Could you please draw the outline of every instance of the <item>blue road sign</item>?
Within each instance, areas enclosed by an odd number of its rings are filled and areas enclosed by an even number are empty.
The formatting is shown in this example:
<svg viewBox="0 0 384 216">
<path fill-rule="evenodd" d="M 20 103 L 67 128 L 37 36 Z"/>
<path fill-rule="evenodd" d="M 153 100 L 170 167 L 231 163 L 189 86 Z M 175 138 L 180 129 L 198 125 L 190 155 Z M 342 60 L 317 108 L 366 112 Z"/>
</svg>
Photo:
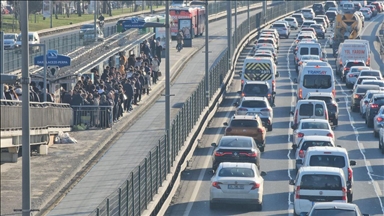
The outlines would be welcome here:
<svg viewBox="0 0 384 216">
<path fill-rule="evenodd" d="M 58 51 L 56 50 L 48 50 L 47 53 L 46 57 L 47 59 L 47 66 L 57 66 L 61 68 L 61 67 L 70 66 L 71 62 L 71 58 L 69 56 L 63 55 L 58 54 Z M 44 55 L 40 55 L 42 56 L 36 56 L 34 59 L 34 64 L 40 66 L 44 67 Z"/>
<path fill-rule="evenodd" d="M 137 17 L 131 17 L 126 20 L 124 20 L 122 24 L 124 29 L 137 28 L 144 28 L 145 23 L 146 23 L 144 19 L 145 18 Z"/>
</svg>

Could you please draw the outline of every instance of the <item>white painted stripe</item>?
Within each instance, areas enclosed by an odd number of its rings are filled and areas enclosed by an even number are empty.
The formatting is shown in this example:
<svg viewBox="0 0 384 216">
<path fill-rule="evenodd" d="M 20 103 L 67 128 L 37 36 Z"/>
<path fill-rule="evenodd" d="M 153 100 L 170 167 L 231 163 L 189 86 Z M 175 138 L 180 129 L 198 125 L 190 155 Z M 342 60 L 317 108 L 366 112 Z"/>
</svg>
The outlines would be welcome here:
<svg viewBox="0 0 384 216">
<path fill-rule="evenodd" d="M 370 161 L 366 161 L 366 165 L 369 173 L 373 173 L 373 171 Z"/>
<path fill-rule="evenodd" d="M 365 153 L 365 149 L 363 143 L 359 142 L 357 143 L 360 150 L 364 153 Z M 358 136 L 359 134 L 358 130 L 353 131 L 356 133 L 354 134 Z"/>
</svg>

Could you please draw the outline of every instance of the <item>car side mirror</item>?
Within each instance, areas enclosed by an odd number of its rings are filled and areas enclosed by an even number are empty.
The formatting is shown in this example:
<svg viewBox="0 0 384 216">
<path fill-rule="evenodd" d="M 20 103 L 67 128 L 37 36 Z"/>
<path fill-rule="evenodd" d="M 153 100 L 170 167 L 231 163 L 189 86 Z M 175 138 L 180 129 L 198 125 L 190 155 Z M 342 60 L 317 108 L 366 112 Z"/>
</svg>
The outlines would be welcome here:
<svg viewBox="0 0 384 216">
<path fill-rule="evenodd" d="M 266 172 L 262 171 L 260 173 L 261 176 L 266 176 L 268 174 Z"/>
<path fill-rule="evenodd" d="M 295 185 L 295 181 L 293 180 L 289 180 L 289 185 Z"/>
<path fill-rule="evenodd" d="M 297 159 L 299 160 L 296 160 L 296 164 L 302 165 L 303 163 L 301 159 Z"/>
<path fill-rule="evenodd" d="M 340 102 L 340 99 L 336 99 L 336 102 Z"/>
<path fill-rule="evenodd" d="M 356 165 L 356 161 L 351 160 L 350 162 L 350 166 L 355 166 Z"/>
<path fill-rule="evenodd" d="M 224 126 L 228 126 L 228 123 L 226 122 L 223 123 Z"/>
<path fill-rule="evenodd" d="M 297 80 L 297 78 L 294 78 L 293 82 L 295 83 L 299 82 Z"/>
<path fill-rule="evenodd" d="M 336 146 L 341 148 L 343 146 L 339 145 L 336 145 Z"/>
<path fill-rule="evenodd" d="M 212 148 L 213 147 L 217 147 L 217 144 L 215 143 L 211 143 Z"/>
<path fill-rule="evenodd" d="M 276 77 L 279 77 L 280 76 L 278 71 L 277 73 L 276 71 Z"/>
</svg>

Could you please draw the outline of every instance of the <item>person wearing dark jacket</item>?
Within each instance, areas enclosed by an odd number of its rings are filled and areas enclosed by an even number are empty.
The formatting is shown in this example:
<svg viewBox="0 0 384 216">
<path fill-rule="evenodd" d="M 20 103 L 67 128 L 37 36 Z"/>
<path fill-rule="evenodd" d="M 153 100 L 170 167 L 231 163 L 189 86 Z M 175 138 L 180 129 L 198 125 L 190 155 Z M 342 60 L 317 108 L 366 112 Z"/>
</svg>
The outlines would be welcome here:
<svg viewBox="0 0 384 216">
<path fill-rule="evenodd" d="M 78 106 L 83 105 L 84 105 L 84 100 L 79 92 L 75 91 L 77 92 L 74 92 L 71 103 L 70 103 L 74 112 L 74 125 L 78 125 L 79 124 L 81 120 L 80 115 L 81 117 L 81 113 L 78 112 L 79 108 Z"/>
<path fill-rule="evenodd" d="M 132 104 L 137 105 L 138 105 L 138 98 L 141 91 L 141 84 L 139 79 L 136 74 L 135 87 L 134 103 Z"/>
<path fill-rule="evenodd" d="M 144 76 L 143 76 L 141 71 L 137 74 L 139 74 L 138 78 L 139 80 L 141 85 L 140 86 L 139 97 L 138 95 L 139 99 L 138 101 L 141 101 L 142 96 L 143 92 L 144 84 L 145 86 L 145 81 Z"/>
<path fill-rule="evenodd" d="M 124 105 L 126 111 L 131 111 L 132 109 L 132 101 L 134 94 L 134 90 L 130 80 L 127 80 L 123 86 L 123 89 L 127 97 L 127 99 Z"/>
<path fill-rule="evenodd" d="M 159 41 L 157 41 L 156 44 L 156 56 L 158 57 L 159 65 L 160 66 L 162 55 L 163 48 Z"/>
</svg>

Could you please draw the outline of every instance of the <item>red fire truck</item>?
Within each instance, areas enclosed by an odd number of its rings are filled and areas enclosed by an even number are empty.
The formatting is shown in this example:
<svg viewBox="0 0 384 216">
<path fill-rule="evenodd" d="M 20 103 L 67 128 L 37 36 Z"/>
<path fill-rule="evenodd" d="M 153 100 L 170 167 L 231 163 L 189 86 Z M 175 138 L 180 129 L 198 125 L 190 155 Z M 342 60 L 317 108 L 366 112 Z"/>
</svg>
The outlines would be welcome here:
<svg viewBox="0 0 384 216">
<path fill-rule="evenodd" d="M 170 9 L 170 16 L 171 16 L 173 20 L 173 24 L 171 27 L 171 33 L 172 39 L 176 39 L 175 38 L 179 29 L 178 22 L 179 19 L 191 19 L 192 21 L 192 38 L 202 35 L 205 29 L 205 15 L 206 11 L 204 7 L 199 6 L 181 7 L 176 6 L 171 8 Z"/>
</svg>

